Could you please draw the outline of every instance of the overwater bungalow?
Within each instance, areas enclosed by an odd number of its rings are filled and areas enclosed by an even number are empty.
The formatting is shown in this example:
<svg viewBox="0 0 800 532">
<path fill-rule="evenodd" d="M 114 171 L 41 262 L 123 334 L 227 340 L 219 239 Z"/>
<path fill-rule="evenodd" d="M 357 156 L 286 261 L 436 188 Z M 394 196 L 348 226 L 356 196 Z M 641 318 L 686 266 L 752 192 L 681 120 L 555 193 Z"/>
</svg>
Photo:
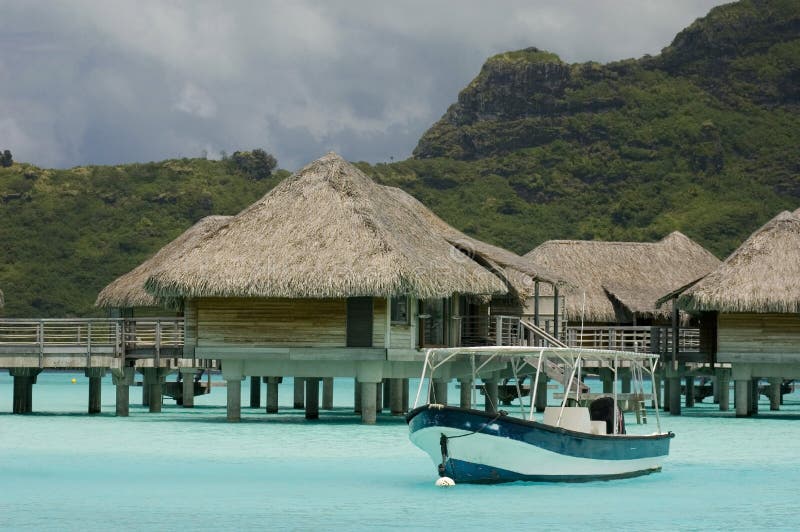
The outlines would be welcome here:
<svg viewBox="0 0 800 532">
<path fill-rule="evenodd" d="M 588 326 L 611 325 L 641 326 L 670 321 L 670 311 L 659 307 L 656 302 L 663 295 L 705 275 L 718 266 L 720 262 L 714 255 L 680 232 L 675 231 L 657 242 L 615 242 L 568 240 L 553 240 L 545 242 L 529 252 L 523 257 L 544 268 L 558 270 L 559 274 L 568 284 L 560 291 L 562 312 L 560 318 L 569 325 L 582 324 Z M 549 286 L 542 286 L 542 304 L 551 309 L 553 293 Z"/>
<path fill-rule="evenodd" d="M 797 251 L 800 247 L 800 209 L 792 213 L 785 210 L 756 231 L 716 269 L 697 282 L 667 295 L 664 300 L 677 298 L 677 307 L 699 318 L 701 330 L 701 349 L 712 364 L 730 364 L 731 377 L 735 382 L 736 416 L 747 416 L 757 412 L 758 378 L 766 378 L 771 380 L 770 395 L 771 409 L 779 409 L 782 380 L 800 378 L 800 263 L 797 259 Z"/>
<path fill-rule="evenodd" d="M 501 342 L 504 325 L 492 308 L 492 297 L 511 297 L 519 300 L 538 281 L 557 283 L 558 279 L 508 251 L 472 239 L 452 228 L 412 197 L 398 189 L 378 185 L 358 169 L 331 152 L 277 185 L 256 203 L 212 230 L 200 231 L 192 245 L 173 243 L 180 256 L 156 257 L 136 275 L 109 287 L 98 301 L 103 304 L 122 305 L 157 302 L 182 302 L 185 324 L 184 358 L 220 360 L 228 391 L 228 419 L 240 419 L 241 380 L 246 376 L 262 376 L 268 380 L 267 409 L 276 408 L 278 379 L 282 376 L 306 377 L 306 416 L 317 417 L 319 377 L 357 377 L 362 421 L 374 424 L 379 383 L 390 378 L 392 411 L 402 411 L 403 379 L 418 376 L 424 347 L 464 344 L 464 324 L 483 320 L 487 326 L 476 328 L 486 336 L 472 341 Z M 142 285 L 153 299 L 143 298 L 139 291 Z"/>
</svg>

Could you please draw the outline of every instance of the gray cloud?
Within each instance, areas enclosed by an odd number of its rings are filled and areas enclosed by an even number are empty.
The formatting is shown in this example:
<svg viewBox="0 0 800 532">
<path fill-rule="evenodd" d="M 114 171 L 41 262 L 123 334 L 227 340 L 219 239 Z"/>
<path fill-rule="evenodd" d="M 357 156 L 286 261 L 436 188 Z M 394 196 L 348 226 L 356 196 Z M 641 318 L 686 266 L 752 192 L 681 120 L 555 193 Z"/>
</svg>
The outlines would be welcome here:
<svg viewBox="0 0 800 532">
<path fill-rule="evenodd" d="M 640 1 L 429 1 L 379 2 L 369 1 L 325 2 L 97 1 L 61 3 L 44 1 L 0 2 L 0 149 L 10 148 L 16 159 L 55 167 L 145 161 L 262 147 L 275 154 L 281 166 L 292 170 L 333 148 L 349 159 L 376 162 L 407 158 L 420 135 L 441 116 L 489 55 L 532 45 L 558 53 L 566 61 L 607 61 L 658 53 L 676 33 L 721 1 L 716 0 Z"/>
</svg>

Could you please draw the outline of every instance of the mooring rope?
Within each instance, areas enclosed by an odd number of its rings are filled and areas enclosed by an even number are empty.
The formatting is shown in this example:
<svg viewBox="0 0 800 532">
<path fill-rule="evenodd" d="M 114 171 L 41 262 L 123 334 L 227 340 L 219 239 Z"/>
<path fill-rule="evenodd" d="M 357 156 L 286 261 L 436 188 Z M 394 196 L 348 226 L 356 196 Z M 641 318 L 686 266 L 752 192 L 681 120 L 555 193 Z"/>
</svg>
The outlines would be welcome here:
<svg viewBox="0 0 800 532">
<path fill-rule="evenodd" d="M 454 439 L 473 435 L 483 430 L 502 416 L 509 415 L 505 410 L 499 410 L 495 417 L 481 425 L 478 429 L 467 433 L 456 436 L 448 436 L 441 432 L 440 443 L 440 448 L 442 455 L 442 462 L 437 468 L 440 476 L 444 476 L 445 470 L 445 464 L 449 455 L 447 443 L 449 439 Z"/>
</svg>

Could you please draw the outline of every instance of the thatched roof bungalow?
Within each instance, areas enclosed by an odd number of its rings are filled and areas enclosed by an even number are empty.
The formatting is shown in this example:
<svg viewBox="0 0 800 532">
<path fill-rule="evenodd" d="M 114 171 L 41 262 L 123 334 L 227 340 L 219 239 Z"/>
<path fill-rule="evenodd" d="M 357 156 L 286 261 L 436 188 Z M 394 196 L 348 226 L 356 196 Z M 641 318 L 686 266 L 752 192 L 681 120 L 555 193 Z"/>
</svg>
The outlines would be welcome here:
<svg viewBox="0 0 800 532">
<path fill-rule="evenodd" d="M 657 307 L 656 301 L 664 294 L 699 278 L 716 268 L 720 261 L 701 246 L 676 230 L 656 243 L 561 240 L 547 241 L 526 254 L 525 258 L 548 269 L 556 270 L 569 284 L 562 289 L 566 314 L 569 321 L 581 321 L 599 323 L 629 323 L 639 320 L 667 318 L 671 309 Z"/>
<path fill-rule="evenodd" d="M 774 378 L 773 388 L 777 389 L 783 379 L 795 379 L 800 377 L 800 265 L 796 254 L 800 247 L 800 209 L 793 213 L 786 211 L 780 213 L 756 231 L 716 269 L 697 282 L 662 298 L 677 297 L 677 307 L 699 316 L 701 331 L 701 350 L 707 351 L 714 362 L 732 364 L 732 378 L 736 381 L 736 416 L 750 415 L 755 412 L 751 383 L 753 378 Z M 776 393 L 771 397 L 772 409 L 778 409 L 780 395 Z"/>
<path fill-rule="evenodd" d="M 704 311 L 762 313 L 800 313 L 800 262 L 797 255 L 800 248 L 800 211 L 796 214 L 784 210 L 754 233 L 716 269 L 681 294 L 678 299 L 679 308 L 694 312 Z"/>
<path fill-rule="evenodd" d="M 372 387 L 361 396 L 375 399 L 375 385 L 383 379 L 419 376 L 422 346 L 459 344 L 463 315 L 494 296 L 524 293 L 526 279 L 556 282 L 555 278 L 507 251 L 479 242 L 455 230 L 403 191 L 380 185 L 337 155 L 330 153 L 284 180 L 254 204 L 214 229 L 199 232 L 190 245 L 177 243 L 178 254 L 156 260 L 146 268 L 145 290 L 158 301 L 184 301 L 186 331 L 184 357 L 221 359 L 230 397 L 235 405 L 239 376 L 290 375 L 298 377 L 356 376 L 361 383 Z M 142 275 L 129 280 L 126 286 L 141 287 Z M 117 297 L 114 301 L 133 302 L 132 298 Z"/>
<path fill-rule="evenodd" d="M 108 285 L 99 293 L 95 302 L 95 306 L 104 308 L 127 309 L 139 307 L 154 307 L 175 302 L 160 301 L 145 290 L 144 286 L 146 281 L 154 270 L 179 259 L 184 253 L 190 249 L 204 236 L 218 228 L 229 220 L 231 216 L 207 216 L 199 221 L 147 260 L 131 271 L 118 278 Z"/>
<path fill-rule="evenodd" d="M 458 341 L 457 320 L 450 320 L 463 314 L 465 296 L 487 301 L 491 296 L 522 292 L 535 280 L 556 281 L 553 275 L 542 272 L 512 253 L 467 237 L 444 222 L 411 196 L 398 189 L 381 186 L 333 152 L 313 162 L 279 184 L 256 203 L 213 230 L 203 232 L 189 245 L 178 245 L 180 257 L 155 261 L 147 270 L 146 290 L 157 300 L 184 300 L 188 330 L 197 330 L 195 352 L 218 355 L 233 346 L 349 348 L 366 347 L 409 353 L 424 345 L 441 345 Z M 140 287 L 141 276 L 131 283 Z"/>
</svg>

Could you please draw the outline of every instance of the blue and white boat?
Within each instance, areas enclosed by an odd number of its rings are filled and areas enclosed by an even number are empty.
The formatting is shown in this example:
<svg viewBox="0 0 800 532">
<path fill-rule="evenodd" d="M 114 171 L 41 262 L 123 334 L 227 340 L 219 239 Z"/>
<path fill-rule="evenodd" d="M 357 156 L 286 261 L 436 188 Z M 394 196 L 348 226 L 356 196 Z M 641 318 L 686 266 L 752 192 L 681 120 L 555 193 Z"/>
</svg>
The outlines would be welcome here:
<svg viewBox="0 0 800 532">
<path fill-rule="evenodd" d="M 441 477 L 448 477 L 457 483 L 494 483 L 518 481 L 564 481 L 575 482 L 633 477 L 659 471 L 669 452 L 669 445 L 674 433 L 661 431 L 657 405 L 655 409 L 658 430 L 652 434 L 626 435 L 621 406 L 626 403 L 635 409 L 642 408 L 644 401 L 656 398 L 645 393 L 642 385 L 643 375 L 649 374 L 652 379 L 659 355 L 613 351 L 551 347 L 434 348 L 428 351 L 414 409 L 407 416 L 411 441 L 431 457 Z M 471 378 L 473 383 L 482 375 L 506 375 L 519 381 L 521 376 L 532 375 L 532 388 L 528 406 L 519 398 L 519 415 L 492 408 L 488 411 L 440 404 L 433 399 L 417 407 L 427 386 L 429 398 L 435 389 L 432 385 L 437 373 L 450 377 Z M 585 374 L 609 369 L 615 380 L 620 373 L 631 374 L 634 393 L 590 394 L 582 380 Z M 563 384 L 564 392 L 553 396 L 561 400 L 559 405 L 545 407 L 541 419 L 534 419 L 538 384 L 547 382 L 546 376 Z M 471 386 L 472 404 L 475 404 L 475 386 Z M 487 402 L 492 400 L 491 393 L 487 393 Z"/>
</svg>

